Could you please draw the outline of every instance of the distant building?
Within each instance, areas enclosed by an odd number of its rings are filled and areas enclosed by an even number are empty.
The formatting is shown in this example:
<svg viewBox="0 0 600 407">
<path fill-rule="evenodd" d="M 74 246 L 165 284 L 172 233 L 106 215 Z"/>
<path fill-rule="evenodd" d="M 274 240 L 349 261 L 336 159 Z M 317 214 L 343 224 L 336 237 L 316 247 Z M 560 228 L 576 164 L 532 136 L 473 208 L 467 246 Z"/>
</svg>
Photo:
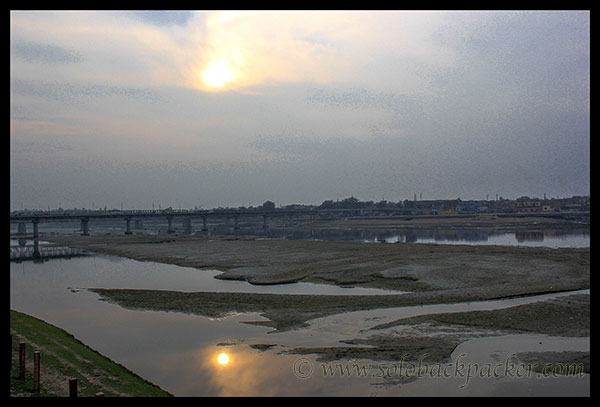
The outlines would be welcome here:
<svg viewBox="0 0 600 407">
<path fill-rule="evenodd" d="M 518 212 L 524 213 L 531 212 L 541 212 L 543 208 L 542 207 L 540 200 L 536 199 L 532 199 L 526 196 L 522 196 L 524 197 L 517 198 L 515 206 Z"/>
<path fill-rule="evenodd" d="M 570 198 L 565 198 L 561 200 L 561 211 L 590 211 L 590 200 L 589 196 L 574 196 Z"/>
</svg>

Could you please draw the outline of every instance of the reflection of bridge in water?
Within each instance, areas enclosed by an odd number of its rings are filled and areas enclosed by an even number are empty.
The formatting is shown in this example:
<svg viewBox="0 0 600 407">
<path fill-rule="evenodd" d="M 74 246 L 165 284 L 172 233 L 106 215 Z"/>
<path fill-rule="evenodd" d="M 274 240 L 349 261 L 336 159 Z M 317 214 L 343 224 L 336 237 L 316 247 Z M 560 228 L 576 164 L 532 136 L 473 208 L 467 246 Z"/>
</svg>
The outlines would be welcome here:
<svg viewBox="0 0 600 407">
<path fill-rule="evenodd" d="M 68 258 L 80 256 L 84 256 L 87 254 L 81 249 L 58 246 L 48 246 L 39 244 L 39 240 L 35 239 L 32 245 L 26 245 L 25 239 L 19 239 L 19 246 L 10 246 L 10 261 L 15 261 L 17 262 L 31 260 L 35 262 L 43 262 L 52 258 Z"/>
</svg>

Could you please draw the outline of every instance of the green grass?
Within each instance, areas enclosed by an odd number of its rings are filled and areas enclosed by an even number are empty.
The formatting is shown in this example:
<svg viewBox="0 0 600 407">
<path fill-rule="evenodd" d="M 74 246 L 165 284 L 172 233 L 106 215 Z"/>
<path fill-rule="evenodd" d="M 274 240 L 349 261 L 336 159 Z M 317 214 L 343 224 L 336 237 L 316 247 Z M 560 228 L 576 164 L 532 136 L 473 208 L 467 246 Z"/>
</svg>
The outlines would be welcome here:
<svg viewBox="0 0 600 407">
<path fill-rule="evenodd" d="M 10 396 L 68 396 L 68 378 L 78 378 L 78 396 L 83 397 L 94 397 L 96 393 L 103 392 L 105 396 L 163 397 L 171 395 L 155 385 L 140 377 L 123 366 L 112 361 L 81 342 L 65 331 L 31 316 L 10 310 L 10 323 L 12 339 L 12 358 L 10 380 Z M 33 393 L 33 353 L 36 349 L 41 353 L 41 392 L 37 394 Z M 26 342 L 26 364 L 27 372 L 25 380 L 19 380 L 19 342 Z"/>
</svg>

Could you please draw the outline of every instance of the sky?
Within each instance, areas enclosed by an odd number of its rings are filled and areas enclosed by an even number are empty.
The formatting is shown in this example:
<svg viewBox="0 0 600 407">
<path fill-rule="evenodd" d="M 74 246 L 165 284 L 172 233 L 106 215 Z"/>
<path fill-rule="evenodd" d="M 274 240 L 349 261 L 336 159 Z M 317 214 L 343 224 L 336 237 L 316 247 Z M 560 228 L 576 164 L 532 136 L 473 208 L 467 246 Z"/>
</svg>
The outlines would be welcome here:
<svg viewBox="0 0 600 407">
<path fill-rule="evenodd" d="M 10 11 L 10 209 L 99 208 L 133 209 L 258 206 L 269 199 L 278 205 L 319 203 L 353 196 L 361 200 L 433 199 L 469 199 L 533 197 L 565 197 L 590 194 L 590 12 L 584 11 L 228 11 Z"/>
</svg>

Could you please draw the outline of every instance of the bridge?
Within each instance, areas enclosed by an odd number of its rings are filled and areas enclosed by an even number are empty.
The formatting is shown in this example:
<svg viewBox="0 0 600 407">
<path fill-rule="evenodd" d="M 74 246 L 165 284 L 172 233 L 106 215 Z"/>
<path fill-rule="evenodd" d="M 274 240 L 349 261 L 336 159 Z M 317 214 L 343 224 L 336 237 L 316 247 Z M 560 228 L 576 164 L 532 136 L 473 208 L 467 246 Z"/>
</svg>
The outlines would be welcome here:
<svg viewBox="0 0 600 407">
<path fill-rule="evenodd" d="M 239 229 L 239 221 L 241 217 L 262 217 L 262 227 L 267 230 L 269 219 L 277 217 L 298 217 L 305 216 L 314 221 L 317 217 L 346 216 L 362 216 L 372 213 L 367 209 L 289 209 L 255 210 L 250 209 L 226 210 L 204 210 L 188 211 L 166 210 L 160 211 L 146 210 L 113 211 L 107 212 L 79 211 L 75 213 L 50 214 L 42 212 L 21 214 L 17 213 L 11 214 L 10 223 L 18 223 L 18 235 L 27 235 L 27 223 L 33 223 L 33 238 L 39 238 L 39 222 L 50 222 L 80 220 L 82 236 L 89 236 L 89 221 L 105 219 L 123 219 L 125 228 L 125 234 L 132 234 L 131 221 L 141 222 L 143 219 L 162 218 L 167 220 L 167 233 L 175 233 L 173 222 L 175 218 L 182 219 L 186 232 L 192 233 L 192 219 L 202 219 L 202 231 L 208 231 L 208 218 L 233 218 L 234 229 Z"/>
<path fill-rule="evenodd" d="M 22 214 L 13 212 L 10 216 L 10 223 L 18 223 L 18 235 L 27 235 L 27 223 L 33 223 L 33 238 L 39 238 L 39 223 L 75 220 L 80 220 L 82 236 L 89 236 L 89 221 L 105 219 L 122 219 L 125 223 L 125 234 L 132 234 L 131 221 L 133 220 L 139 225 L 145 219 L 167 219 L 167 233 L 175 233 L 173 221 L 177 218 L 183 221 L 185 230 L 188 234 L 192 234 L 192 219 L 202 219 L 202 231 L 208 231 L 208 218 L 233 218 L 233 230 L 239 229 L 239 221 L 241 217 L 262 217 L 262 226 L 265 230 L 269 227 L 268 222 L 270 218 L 279 218 L 308 217 L 312 222 L 318 218 L 363 217 L 376 218 L 382 216 L 388 218 L 391 214 L 395 219 L 454 218 L 470 218 L 479 215 L 475 213 L 418 215 L 401 215 L 398 208 L 364 208 L 342 209 L 321 209 L 317 208 L 297 209 L 271 209 L 270 210 L 250 209 L 184 210 L 140 210 L 118 211 L 77 211 L 77 213 L 64 213 L 56 214 L 43 212 Z M 566 220 L 580 216 L 586 216 L 589 224 L 589 210 L 584 212 L 512 213 L 492 213 L 498 217 L 527 217 L 532 216 L 548 218 L 557 218 Z"/>
</svg>

